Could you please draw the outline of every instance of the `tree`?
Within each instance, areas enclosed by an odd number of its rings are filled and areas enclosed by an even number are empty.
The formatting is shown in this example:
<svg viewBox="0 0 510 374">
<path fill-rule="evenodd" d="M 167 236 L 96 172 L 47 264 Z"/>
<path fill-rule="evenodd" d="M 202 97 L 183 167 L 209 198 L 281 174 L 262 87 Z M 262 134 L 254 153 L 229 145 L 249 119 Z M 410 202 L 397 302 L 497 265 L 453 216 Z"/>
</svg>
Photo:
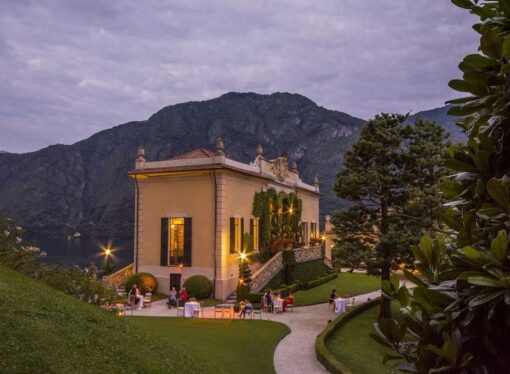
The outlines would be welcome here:
<svg viewBox="0 0 510 374">
<path fill-rule="evenodd" d="M 417 233 L 433 226 L 439 217 L 440 201 L 435 182 L 445 173 L 441 165 L 446 147 L 447 136 L 439 125 L 428 121 L 419 120 L 414 126 L 402 124 L 407 116 L 392 114 L 380 114 L 363 126 L 359 139 L 345 155 L 342 169 L 338 176 L 335 189 L 339 197 L 352 201 L 353 205 L 345 212 L 338 213 L 335 218 L 336 232 L 338 237 L 337 246 L 340 252 L 346 249 L 355 252 L 349 256 L 356 257 L 361 253 L 370 254 L 366 260 L 380 269 L 381 279 L 389 281 L 391 268 L 411 260 L 409 245 L 416 242 Z M 382 298 L 380 317 L 391 317 L 390 300 Z"/>
<path fill-rule="evenodd" d="M 450 114 L 462 117 L 458 124 L 468 135 L 467 144 L 451 146 L 446 165 L 456 173 L 440 186 L 448 203 L 442 220 L 451 230 L 451 236 L 437 238 L 423 237 L 419 246 L 413 249 L 417 265 L 423 275 L 419 280 L 406 272 L 407 278 L 417 286 L 413 289 L 399 288 L 397 282 L 386 282 L 383 286 L 385 293 L 401 303 L 408 312 L 402 321 L 383 319 L 378 322 L 375 339 L 394 350 L 397 357 L 407 361 L 402 370 L 419 372 L 472 373 L 505 373 L 510 366 L 510 347 L 507 340 L 510 335 L 510 258 L 509 245 L 510 221 L 510 90 L 510 0 L 489 1 L 451 0 L 454 4 L 480 17 L 480 22 L 473 27 L 480 35 L 479 53 L 467 55 L 459 65 L 464 77 L 450 81 L 450 87 L 470 96 L 452 100 Z"/>
</svg>

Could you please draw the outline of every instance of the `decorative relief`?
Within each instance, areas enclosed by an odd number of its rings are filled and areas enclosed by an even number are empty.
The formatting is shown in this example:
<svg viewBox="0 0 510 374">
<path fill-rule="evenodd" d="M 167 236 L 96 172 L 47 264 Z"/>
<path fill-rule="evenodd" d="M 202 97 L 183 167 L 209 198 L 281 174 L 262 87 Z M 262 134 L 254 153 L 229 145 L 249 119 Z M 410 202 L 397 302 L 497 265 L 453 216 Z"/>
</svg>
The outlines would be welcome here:
<svg viewBox="0 0 510 374">
<path fill-rule="evenodd" d="M 283 181 L 289 176 L 289 172 L 287 158 L 283 156 L 281 156 L 276 159 L 273 163 L 272 168 L 273 173 L 274 173 L 278 180 Z"/>
</svg>

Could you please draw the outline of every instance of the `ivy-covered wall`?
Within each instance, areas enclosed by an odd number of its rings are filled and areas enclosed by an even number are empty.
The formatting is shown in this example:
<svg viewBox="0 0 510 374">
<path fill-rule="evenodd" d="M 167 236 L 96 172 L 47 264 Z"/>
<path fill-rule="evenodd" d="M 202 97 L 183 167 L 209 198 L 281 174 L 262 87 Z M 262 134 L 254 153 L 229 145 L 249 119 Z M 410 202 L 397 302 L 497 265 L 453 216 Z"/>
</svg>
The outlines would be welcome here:
<svg viewBox="0 0 510 374">
<path fill-rule="evenodd" d="M 272 188 L 265 191 L 257 192 L 254 196 L 252 214 L 259 219 L 260 231 L 260 250 L 267 260 L 271 255 L 287 246 L 300 242 L 301 230 L 299 223 L 301 221 L 302 207 L 302 200 L 294 193 L 277 192 Z"/>
</svg>

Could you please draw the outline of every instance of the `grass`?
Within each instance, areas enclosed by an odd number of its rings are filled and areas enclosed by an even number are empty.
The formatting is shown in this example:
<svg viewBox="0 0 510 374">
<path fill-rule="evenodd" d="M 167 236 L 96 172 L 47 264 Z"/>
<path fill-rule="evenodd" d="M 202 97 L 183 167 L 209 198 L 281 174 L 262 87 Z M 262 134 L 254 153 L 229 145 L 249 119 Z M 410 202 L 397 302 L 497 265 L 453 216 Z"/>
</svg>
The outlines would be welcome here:
<svg viewBox="0 0 510 374">
<path fill-rule="evenodd" d="M 247 365 L 252 365 L 248 370 L 253 370 L 255 359 L 262 361 L 267 372 L 273 371 L 272 366 L 273 352 L 278 341 L 289 332 L 286 326 L 268 321 L 236 321 L 230 325 L 227 321 L 192 321 L 181 319 L 135 318 L 120 318 L 95 306 L 89 305 L 39 282 L 0 265 L 0 294 L 2 298 L 0 305 L 0 351 L 5 353 L 0 361 L 0 372 L 11 373 L 106 373 L 123 372 L 127 373 L 158 372 L 217 373 L 230 372 L 236 359 L 238 369 L 244 370 Z M 228 365 L 229 370 L 224 370 L 223 355 Z"/>
<path fill-rule="evenodd" d="M 134 325 L 154 334 L 158 334 L 169 342 L 178 342 L 179 347 L 200 357 L 201 362 L 207 367 L 214 367 L 219 364 L 223 370 L 228 373 L 240 372 L 245 373 L 274 373 L 273 360 L 274 351 L 279 341 L 291 331 L 286 325 L 269 321 L 253 320 L 246 321 L 234 320 L 192 319 L 156 317 L 130 317 L 129 319 Z"/>
<path fill-rule="evenodd" d="M 332 289 L 336 289 L 338 295 L 344 297 L 351 297 L 380 289 L 380 280 L 378 277 L 370 276 L 360 273 L 340 273 L 337 278 L 314 288 L 307 290 L 302 290 L 295 293 L 295 305 L 298 306 L 309 305 L 323 303 L 327 303 Z"/>
<path fill-rule="evenodd" d="M 392 353 L 392 351 L 382 346 L 373 340 L 369 335 L 374 332 L 373 325 L 377 319 L 379 311 L 379 304 L 355 317 L 342 326 L 326 341 L 326 345 L 332 354 L 341 362 L 354 373 L 358 374 L 387 373 L 398 373 L 398 371 L 392 369 L 392 363 L 384 365 L 381 363 L 384 355 Z M 393 313 L 398 316 L 398 311 L 394 307 Z"/>
</svg>

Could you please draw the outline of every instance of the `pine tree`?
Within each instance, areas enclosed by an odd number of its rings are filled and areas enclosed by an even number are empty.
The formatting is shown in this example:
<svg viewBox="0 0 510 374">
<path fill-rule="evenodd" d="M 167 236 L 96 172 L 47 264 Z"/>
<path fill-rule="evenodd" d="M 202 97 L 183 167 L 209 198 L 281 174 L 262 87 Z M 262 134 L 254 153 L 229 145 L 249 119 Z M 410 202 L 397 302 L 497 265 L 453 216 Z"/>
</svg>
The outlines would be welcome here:
<svg viewBox="0 0 510 374">
<path fill-rule="evenodd" d="M 350 252 L 348 259 L 356 259 L 361 255 L 369 257 L 365 260 L 380 270 L 381 280 L 389 280 L 392 268 L 403 262 L 408 263 L 412 262 L 410 245 L 416 242 L 417 234 L 433 226 L 439 217 L 440 211 L 440 201 L 435 182 L 444 174 L 441 164 L 446 147 L 446 136 L 443 129 L 437 124 L 426 121 L 419 121 L 413 126 L 403 124 L 407 116 L 395 114 L 380 114 L 363 126 L 359 139 L 345 155 L 342 170 L 338 175 L 335 187 L 338 196 L 351 201 L 353 205 L 348 210 L 337 214 L 334 221 L 339 239 L 337 243 L 337 253 Z M 384 297 L 381 304 L 380 317 L 391 317 L 390 301 Z"/>
</svg>

